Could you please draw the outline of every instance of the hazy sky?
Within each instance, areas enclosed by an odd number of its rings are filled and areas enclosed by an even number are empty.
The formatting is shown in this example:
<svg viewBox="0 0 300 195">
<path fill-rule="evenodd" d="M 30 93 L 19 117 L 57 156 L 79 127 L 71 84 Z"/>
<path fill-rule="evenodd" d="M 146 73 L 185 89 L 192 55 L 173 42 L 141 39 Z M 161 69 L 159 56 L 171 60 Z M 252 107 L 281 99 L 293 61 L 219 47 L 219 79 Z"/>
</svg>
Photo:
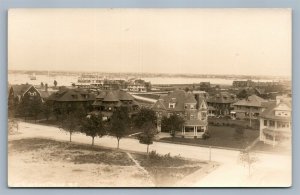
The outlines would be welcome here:
<svg viewBox="0 0 300 195">
<path fill-rule="evenodd" d="M 10 9 L 9 13 L 8 34 L 8 57 L 10 70 L 61 70 L 82 71 L 115 72 L 190 73 L 199 74 L 209 74 L 284 75 L 291 75 L 291 9 L 285 9 Z"/>
</svg>

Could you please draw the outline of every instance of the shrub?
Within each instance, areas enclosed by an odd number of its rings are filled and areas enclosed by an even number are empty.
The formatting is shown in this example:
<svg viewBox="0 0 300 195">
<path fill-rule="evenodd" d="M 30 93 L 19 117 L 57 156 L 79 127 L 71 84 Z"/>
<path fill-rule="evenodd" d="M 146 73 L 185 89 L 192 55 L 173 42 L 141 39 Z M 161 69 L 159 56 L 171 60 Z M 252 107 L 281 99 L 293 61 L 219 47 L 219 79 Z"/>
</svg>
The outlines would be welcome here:
<svg viewBox="0 0 300 195">
<path fill-rule="evenodd" d="M 236 127 L 235 130 L 235 138 L 238 139 L 243 138 L 245 130 L 244 128 L 240 127 Z"/>
<path fill-rule="evenodd" d="M 206 139 L 210 138 L 210 134 L 208 132 L 204 132 L 206 133 L 202 134 L 202 139 L 206 140 Z"/>
</svg>

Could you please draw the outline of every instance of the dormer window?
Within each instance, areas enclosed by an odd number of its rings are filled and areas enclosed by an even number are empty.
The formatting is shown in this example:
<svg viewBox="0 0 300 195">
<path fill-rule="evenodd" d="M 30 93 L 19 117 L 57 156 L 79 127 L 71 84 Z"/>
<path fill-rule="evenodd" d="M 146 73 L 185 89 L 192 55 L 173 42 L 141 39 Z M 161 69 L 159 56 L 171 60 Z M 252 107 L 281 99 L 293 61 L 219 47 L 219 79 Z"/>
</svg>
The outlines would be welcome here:
<svg viewBox="0 0 300 195">
<path fill-rule="evenodd" d="M 190 105 L 190 109 L 195 109 L 196 107 L 196 105 L 192 104 Z"/>
<path fill-rule="evenodd" d="M 169 103 L 169 108 L 175 108 L 175 103 Z"/>
</svg>

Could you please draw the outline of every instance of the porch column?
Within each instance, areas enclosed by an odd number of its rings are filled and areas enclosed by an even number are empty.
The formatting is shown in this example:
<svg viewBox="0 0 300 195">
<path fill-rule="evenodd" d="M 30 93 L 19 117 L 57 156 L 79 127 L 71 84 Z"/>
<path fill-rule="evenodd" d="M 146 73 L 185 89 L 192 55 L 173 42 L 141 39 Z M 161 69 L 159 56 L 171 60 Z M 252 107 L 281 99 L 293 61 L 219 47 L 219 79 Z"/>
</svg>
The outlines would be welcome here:
<svg viewBox="0 0 300 195">
<path fill-rule="evenodd" d="M 195 126 L 195 134 L 197 137 L 197 132 L 198 128 L 199 127 Z"/>
<path fill-rule="evenodd" d="M 275 134 L 273 129 L 273 144 L 272 144 L 274 148 L 275 144 Z"/>
</svg>

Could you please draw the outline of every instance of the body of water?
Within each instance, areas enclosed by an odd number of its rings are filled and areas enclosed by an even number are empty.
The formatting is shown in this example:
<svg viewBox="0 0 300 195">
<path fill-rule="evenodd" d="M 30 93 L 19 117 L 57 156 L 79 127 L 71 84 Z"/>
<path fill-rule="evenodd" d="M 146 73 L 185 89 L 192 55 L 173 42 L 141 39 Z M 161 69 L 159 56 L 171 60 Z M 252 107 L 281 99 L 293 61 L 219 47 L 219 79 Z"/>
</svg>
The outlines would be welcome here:
<svg viewBox="0 0 300 195">
<path fill-rule="evenodd" d="M 57 81 L 59 86 L 63 85 L 66 86 L 71 86 L 73 82 L 74 83 L 77 83 L 78 78 L 79 74 L 78 76 L 74 75 L 56 75 L 58 76 L 50 75 L 36 75 L 36 80 L 30 80 L 29 76 L 28 74 L 14 73 L 9 73 L 8 76 L 8 81 L 10 85 L 15 84 L 24 84 L 26 83 L 34 85 L 40 85 L 42 81 L 45 85 L 47 82 L 49 86 L 52 86 L 55 80 Z M 190 84 L 204 82 L 209 82 L 212 84 L 228 85 L 232 85 L 233 80 L 244 80 L 242 79 L 233 79 L 211 78 L 198 78 L 176 77 L 148 77 L 146 78 L 140 78 L 145 80 L 146 81 L 150 81 L 152 85 L 153 84 Z M 264 82 L 271 81 L 273 80 L 262 80 L 261 78 L 260 82 Z M 128 78 L 124 76 L 124 78 L 114 78 L 117 79 L 128 79 Z M 255 81 L 259 81 L 257 80 L 252 80 Z"/>
</svg>

